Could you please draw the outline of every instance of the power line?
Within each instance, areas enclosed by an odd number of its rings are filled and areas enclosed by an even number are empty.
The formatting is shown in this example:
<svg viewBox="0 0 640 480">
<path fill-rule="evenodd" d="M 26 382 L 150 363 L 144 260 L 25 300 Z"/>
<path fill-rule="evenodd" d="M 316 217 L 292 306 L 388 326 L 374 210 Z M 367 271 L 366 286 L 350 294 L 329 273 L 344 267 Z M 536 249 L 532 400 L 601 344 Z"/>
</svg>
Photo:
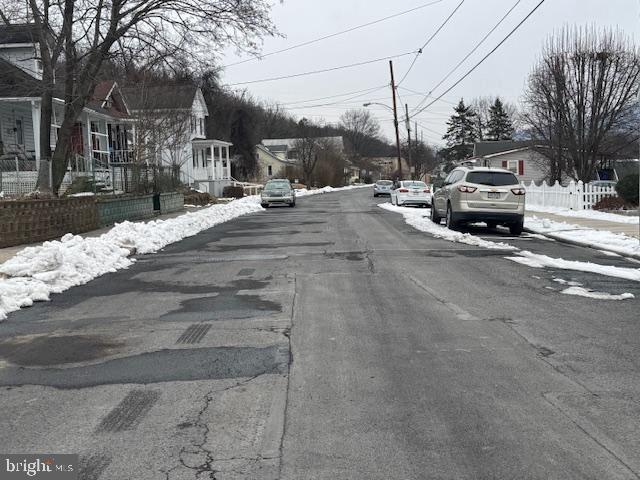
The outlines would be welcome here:
<svg viewBox="0 0 640 480">
<path fill-rule="evenodd" d="M 437 0 L 424 4 L 420 5 L 411 9 L 394 14 L 380 19 L 363 24 L 355 26 L 345 30 L 324 36 L 298 44 L 279 50 L 260 55 L 256 57 L 243 60 L 225 65 L 221 68 L 226 68 L 256 60 L 262 59 L 267 57 L 295 49 L 331 38 L 341 35 L 382 22 L 394 18 L 434 5 L 445 0 Z"/>
<path fill-rule="evenodd" d="M 414 66 L 419 56 L 423 51 L 426 47 L 436 36 L 455 14 L 465 1 L 466 0 L 461 0 L 459 4 L 455 8 L 438 28 L 426 41 L 418 50 L 409 68 L 401 79 L 397 84 L 398 86 L 403 83 L 403 82 L 409 74 Z"/>
<path fill-rule="evenodd" d="M 341 94 L 337 94 L 329 96 L 313 98 L 311 99 L 294 101 L 290 102 L 281 103 L 279 104 L 283 106 L 304 103 L 322 100 L 336 98 L 349 95 L 366 92 L 367 93 L 371 93 L 375 91 L 379 90 L 388 86 L 386 83 L 385 85 L 359 90 L 347 92 Z"/>
<path fill-rule="evenodd" d="M 488 53 L 468 71 L 458 80 L 441 94 L 432 101 L 410 116 L 412 118 L 428 108 L 441 98 L 452 90 L 474 71 L 479 66 L 502 45 L 522 26 L 545 1 L 546 0 L 540 0 L 540 1 L 504 38 Z"/>
<path fill-rule="evenodd" d="M 234 83 L 225 85 L 227 87 L 231 87 L 239 85 L 243 85 L 274 81 L 293 78 L 310 75 L 328 72 L 370 64 L 385 60 L 389 60 L 402 57 L 413 54 L 415 52 L 405 52 L 405 53 L 383 57 L 341 66 L 318 70 L 276 77 L 272 77 L 268 78 Z"/>
<path fill-rule="evenodd" d="M 511 7 L 493 27 L 475 46 L 460 62 L 456 65 L 427 93 L 426 93 L 424 98 L 418 105 L 413 108 L 413 111 L 417 110 L 424 104 L 434 91 L 436 89 L 446 81 L 489 37 L 503 22 L 520 3 L 523 0 L 517 0 Z"/>
</svg>

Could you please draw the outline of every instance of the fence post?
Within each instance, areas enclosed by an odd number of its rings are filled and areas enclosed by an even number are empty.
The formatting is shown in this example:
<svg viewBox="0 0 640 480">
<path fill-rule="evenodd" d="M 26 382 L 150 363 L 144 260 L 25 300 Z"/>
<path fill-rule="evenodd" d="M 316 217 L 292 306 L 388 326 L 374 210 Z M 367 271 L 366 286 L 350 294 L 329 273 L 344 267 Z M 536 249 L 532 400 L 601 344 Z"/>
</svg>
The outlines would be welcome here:
<svg viewBox="0 0 640 480">
<path fill-rule="evenodd" d="M 577 187 L 576 210 L 583 210 L 585 207 L 586 202 L 585 195 L 585 186 L 583 182 L 578 180 Z"/>
</svg>

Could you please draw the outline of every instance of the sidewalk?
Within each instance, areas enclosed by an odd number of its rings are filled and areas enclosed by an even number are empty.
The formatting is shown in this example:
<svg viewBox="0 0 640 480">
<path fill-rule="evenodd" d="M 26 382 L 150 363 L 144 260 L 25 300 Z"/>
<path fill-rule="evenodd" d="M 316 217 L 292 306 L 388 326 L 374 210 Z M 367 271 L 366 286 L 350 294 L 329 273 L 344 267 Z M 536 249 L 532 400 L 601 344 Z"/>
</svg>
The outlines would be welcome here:
<svg viewBox="0 0 640 480">
<path fill-rule="evenodd" d="M 45 242 L 39 242 L 31 244 L 26 244 L 10 247 L 0 248 L 0 264 L 1 264 L 13 257 L 18 252 L 27 247 L 43 245 L 41 244 Z M 144 223 L 156 220 L 164 220 L 177 217 L 191 211 L 196 211 L 200 208 L 194 207 L 184 207 L 186 208 L 182 211 L 164 214 L 149 219 L 137 220 L 131 222 L 134 223 Z M 83 237 L 97 237 L 109 231 L 114 226 L 110 226 L 78 234 Z"/>
<path fill-rule="evenodd" d="M 527 210 L 525 213 L 526 217 L 535 216 L 540 219 L 547 219 L 556 222 L 563 222 L 583 227 L 586 229 L 600 230 L 609 231 L 613 233 L 623 234 L 637 238 L 639 238 L 639 230 L 638 223 L 633 224 L 629 223 L 621 223 L 609 221 L 592 219 L 581 218 L 572 216 L 565 216 L 558 214 Z M 634 218 L 639 219 L 639 217 Z"/>
<path fill-rule="evenodd" d="M 563 215 L 561 211 L 552 213 L 529 210 L 525 211 L 525 230 L 532 233 L 543 235 L 551 239 L 575 245 L 584 246 L 640 260 L 640 239 L 638 222 L 640 217 L 629 217 L 633 223 L 628 223 L 592 218 L 584 218 L 575 216 L 575 212 L 567 211 L 567 215 Z"/>
</svg>

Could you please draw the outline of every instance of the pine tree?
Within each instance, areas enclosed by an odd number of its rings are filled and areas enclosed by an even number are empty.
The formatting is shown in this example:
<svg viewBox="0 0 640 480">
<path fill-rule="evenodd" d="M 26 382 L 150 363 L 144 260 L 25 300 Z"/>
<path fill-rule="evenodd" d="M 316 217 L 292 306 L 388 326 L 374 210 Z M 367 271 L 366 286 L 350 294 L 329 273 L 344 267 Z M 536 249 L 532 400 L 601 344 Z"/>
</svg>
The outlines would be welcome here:
<svg viewBox="0 0 640 480">
<path fill-rule="evenodd" d="M 455 113 L 447 123 L 448 127 L 447 131 L 443 138 L 447 143 L 447 147 L 443 153 L 448 160 L 461 160 L 473 156 L 473 145 L 477 138 L 477 131 L 476 114 L 470 106 L 465 106 L 463 98 L 461 99 L 457 107 L 454 108 Z"/>
<path fill-rule="evenodd" d="M 496 141 L 501 140 L 512 140 L 514 132 L 513 124 L 500 99 L 496 98 L 495 102 L 489 109 L 489 120 L 487 124 L 487 139 Z"/>
</svg>

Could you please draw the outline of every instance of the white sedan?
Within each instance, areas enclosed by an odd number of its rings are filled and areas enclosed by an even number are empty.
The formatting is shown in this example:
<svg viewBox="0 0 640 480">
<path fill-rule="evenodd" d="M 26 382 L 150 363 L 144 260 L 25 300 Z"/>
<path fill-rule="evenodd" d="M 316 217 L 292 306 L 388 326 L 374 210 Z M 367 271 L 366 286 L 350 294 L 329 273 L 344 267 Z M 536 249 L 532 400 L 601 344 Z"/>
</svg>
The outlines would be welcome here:
<svg viewBox="0 0 640 480">
<path fill-rule="evenodd" d="M 391 203 L 398 206 L 403 205 L 414 205 L 428 207 L 431 205 L 432 195 L 430 187 L 421 181 L 408 180 L 406 181 L 401 181 L 396 184 L 391 192 Z"/>
</svg>

